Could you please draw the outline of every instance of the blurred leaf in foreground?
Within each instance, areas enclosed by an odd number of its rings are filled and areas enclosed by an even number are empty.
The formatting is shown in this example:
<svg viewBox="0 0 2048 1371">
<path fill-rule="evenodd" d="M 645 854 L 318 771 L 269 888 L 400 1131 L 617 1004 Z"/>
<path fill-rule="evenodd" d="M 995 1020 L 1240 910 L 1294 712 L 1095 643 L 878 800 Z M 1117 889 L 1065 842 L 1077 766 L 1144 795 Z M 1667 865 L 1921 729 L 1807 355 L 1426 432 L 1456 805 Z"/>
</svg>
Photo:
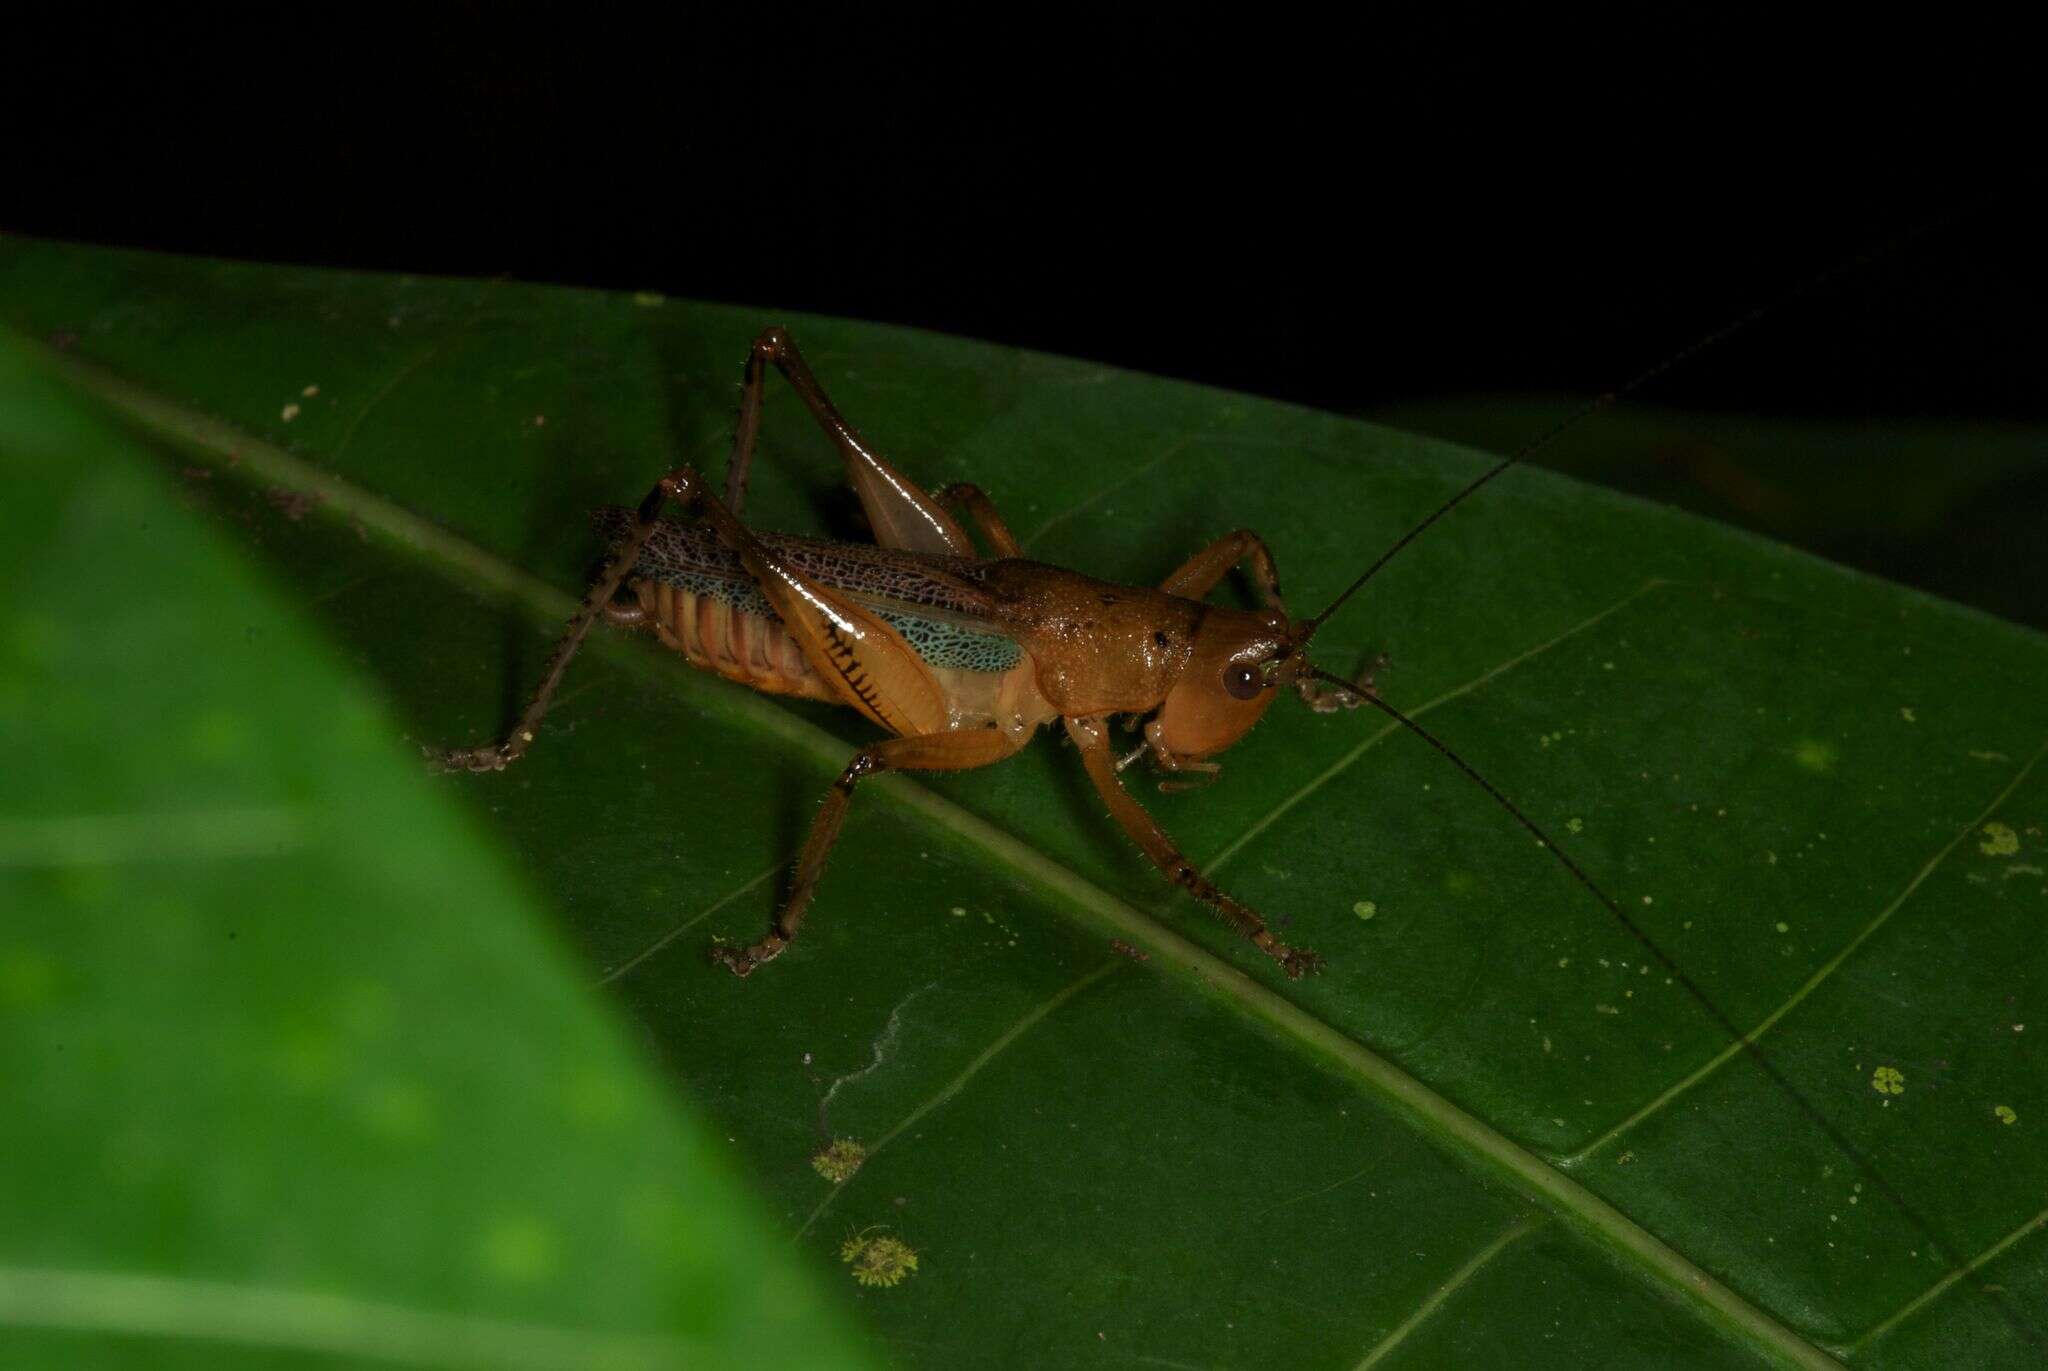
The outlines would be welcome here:
<svg viewBox="0 0 2048 1371">
<path fill-rule="evenodd" d="M 136 444 L 43 374 L 21 343 L 0 337 L 0 759 L 0 1361 L 9 1366 L 272 1366 L 384 1363 L 426 1367 L 557 1368 L 855 1366 L 839 1321 L 784 1243 L 770 1236 L 712 1143 L 621 1040 L 513 878 L 396 744 L 390 719 L 336 667 L 331 649 L 199 521 Z"/>
</svg>

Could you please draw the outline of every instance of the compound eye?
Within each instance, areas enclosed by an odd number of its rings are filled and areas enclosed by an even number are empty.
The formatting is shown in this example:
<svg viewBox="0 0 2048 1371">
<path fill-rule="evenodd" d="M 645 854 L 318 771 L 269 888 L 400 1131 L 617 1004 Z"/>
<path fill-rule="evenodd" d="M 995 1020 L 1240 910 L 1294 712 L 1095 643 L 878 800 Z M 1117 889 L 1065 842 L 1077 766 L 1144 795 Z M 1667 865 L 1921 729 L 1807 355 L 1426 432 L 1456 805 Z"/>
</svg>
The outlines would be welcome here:
<svg viewBox="0 0 2048 1371">
<path fill-rule="evenodd" d="M 1249 700 L 1258 695 L 1263 686 L 1259 672 L 1249 664 L 1235 663 L 1226 667 L 1223 677 L 1223 685 L 1228 694 L 1237 700 Z"/>
</svg>

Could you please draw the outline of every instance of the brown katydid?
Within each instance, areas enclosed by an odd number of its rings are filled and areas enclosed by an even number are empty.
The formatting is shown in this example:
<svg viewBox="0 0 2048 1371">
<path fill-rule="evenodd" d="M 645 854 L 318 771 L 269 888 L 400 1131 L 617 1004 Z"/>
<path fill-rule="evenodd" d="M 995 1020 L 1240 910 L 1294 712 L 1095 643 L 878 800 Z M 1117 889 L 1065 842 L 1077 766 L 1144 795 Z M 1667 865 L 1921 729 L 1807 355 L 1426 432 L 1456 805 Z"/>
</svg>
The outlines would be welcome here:
<svg viewBox="0 0 2048 1371">
<path fill-rule="evenodd" d="M 1319 713 L 1371 704 L 1429 743 L 1500 804 L 1739 1038 L 1739 1034 L 1628 914 L 1507 797 L 1433 735 L 1378 696 L 1373 677 L 1384 655 L 1351 680 L 1315 668 L 1305 653 L 1318 628 L 1390 561 L 1453 508 L 1576 423 L 1747 322 L 1745 318 L 1597 401 L 1459 489 L 1377 558 L 1317 616 L 1296 620 L 1286 610 L 1271 549 L 1255 531 L 1240 528 L 1199 550 L 1155 587 L 1122 586 L 1026 559 L 987 493 L 966 482 L 929 494 L 875 452 L 835 408 L 783 328 L 766 328 L 749 348 L 722 500 L 692 464 L 676 466 L 631 510 L 611 506 L 595 512 L 612 552 L 557 643 L 531 700 L 503 742 L 437 754 L 439 770 L 499 771 L 525 755 L 573 656 L 597 618 L 651 631 L 692 664 L 754 689 L 850 706 L 893 736 L 858 750 L 832 787 L 797 857 L 790 887 L 766 937 L 743 948 L 715 945 L 712 956 L 742 978 L 782 953 L 797 935 L 859 780 L 887 770 L 960 771 L 987 766 L 1016 754 L 1041 726 L 1060 719 L 1111 815 L 1168 879 L 1212 906 L 1224 921 L 1297 979 L 1322 967 L 1320 955 L 1275 939 L 1261 914 L 1207 880 L 1124 786 L 1119 773 L 1143 756 L 1170 778 L 1215 777 L 1217 755 L 1246 735 L 1285 688 Z M 754 531 L 740 521 L 770 366 L 780 371 L 836 446 L 878 542 L 856 545 Z M 1260 612 L 1223 608 L 1203 598 L 1242 564 L 1266 605 Z M 1109 742 L 1112 720 L 1138 719 L 1144 741 L 1120 757 Z M 969 517 L 997 556 L 981 558 L 956 516 Z M 701 520 L 686 525 L 659 517 L 670 501 Z"/>
<path fill-rule="evenodd" d="M 1194 894 L 1295 979 L 1321 968 L 1320 955 L 1275 939 L 1259 913 L 1209 882 L 1122 784 L 1119 773 L 1142 756 L 1169 776 L 1213 778 L 1218 754 L 1244 736 L 1285 688 L 1319 712 L 1370 704 L 1430 744 L 1506 810 L 1738 1040 L 1743 1035 L 1626 911 L 1507 797 L 1431 733 L 1378 696 L 1372 677 L 1384 656 L 1350 681 L 1313 666 L 1305 652 L 1320 626 L 1396 556 L 1458 504 L 1586 418 L 1760 317 L 1761 309 L 1739 318 L 1590 404 L 1459 489 L 1373 561 L 1318 615 L 1297 621 L 1287 613 L 1272 552 L 1256 532 L 1242 528 L 1209 543 L 1153 588 L 1117 585 L 1027 559 L 986 493 L 966 482 L 929 494 L 880 456 L 836 410 L 784 329 L 768 327 L 747 353 L 723 500 L 688 463 L 665 474 L 632 511 L 611 506 L 596 513 L 612 554 L 555 646 L 533 698 L 503 742 L 439 754 L 435 765 L 446 770 L 499 771 L 525 754 L 572 657 L 598 617 L 652 631 L 694 665 L 755 689 L 849 705 L 893 736 L 858 750 L 831 789 L 797 858 L 790 887 L 766 937 L 744 948 L 714 947 L 713 956 L 741 977 L 781 954 L 796 937 L 859 780 L 885 770 L 973 770 L 1015 755 L 1041 726 L 1060 719 L 1113 817 L 1169 880 Z M 759 429 L 768 366 L 779 370 L 838 448 L 878 543 L 868 546 L 756 532 L 739 520 Z M 1248 570 L 1266 608 L 1244 612 L 1203 599 L 1240 564 Z M 1144 742 L 1119 758 L 1109 739 L 1116 718 L 1140 719 Z M 981 558 L 956 515 L 970 518 L 997 556 Z M 702 520 L 687 525 L 659 518 L 670 501 Z M 1796 289 L 1799 294 L 1868 258 L 1838 265 Z"/>
<path fill-rule="evenodd" d="M 760 690 L 851 706 L 892 736 L 859 750 L 830 790 L 797 860 L 789 892 L 766 937 L 745 948 L 716 947 L 715 957 L 741 977 L 780 954 L 796 937 L 858 781 L 883 770 L 972 770 L 1013 756 L 1041 726 L 1060 719 L 1112 815 L 1166 877 L 1214 907 L 1228 924 L 1296 977 L 1319 968 L 1319 956 L 1275 939 L 1260 914 L 1207 881 L 1123 785 L 1119 772 L 1143 755 L 1169 775 L 1213 776 L 1216 756 L 1244 735 L 1285 688 L 1319 711 L 1375 702 L 1370 671 L 1350 682 L 1312 668 L 1304 650 L 1329 611 L 1306 621 L 1288 616 L 1271 551 L 1254 531 L 1236 530 L 1199 551 L 1154 588 L 1121 586 L 1027 559 L 986 493 L 963 483 L 930 495 L 875 452 L 833 406 L 786 332 L 770 327 L 749 348 L 723 499 L 690 464 L 666 473 L 634 510 L 601 509 L 597 519 L 614 540 L 611 556 L 558 642 L 533 698 L 504 742 L 443 754 L 444 769 L 499 770 L 525 755 L 568 665 L 597 617 L 653 631 L 693 665 Z M 878 542 L 853 545 L 757 532 L 740 521 L 759 425 L 768 366 L 783 374 L 836 445 Z M 1203 598 L 1241 563 L 1248 568 L 1266 608 L 1250 612 L 1210 604 Z M 1142 717 L 1143 743 L 1120 758 L 1111 748 L 1110 723 L 1118 717 Z M 970 518 L 996 556 L 981 558 L 956 516 Z M 680 524 L 659 517 L 669 501 L 701 521 Z"/>
</svg>

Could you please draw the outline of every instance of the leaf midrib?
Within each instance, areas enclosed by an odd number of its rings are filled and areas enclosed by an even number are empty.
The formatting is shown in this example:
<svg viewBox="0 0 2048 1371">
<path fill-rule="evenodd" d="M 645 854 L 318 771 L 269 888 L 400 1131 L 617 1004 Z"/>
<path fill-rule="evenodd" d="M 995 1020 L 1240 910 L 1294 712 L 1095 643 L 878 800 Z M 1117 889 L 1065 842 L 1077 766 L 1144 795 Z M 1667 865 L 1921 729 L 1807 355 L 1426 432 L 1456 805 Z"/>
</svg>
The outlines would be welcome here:
<svg viewBox="0 0 2048 1371">
<path fill-rule="evenodd" d="M 887 774 L 870 783 L 893 802 L 950 831 L 1062 899 L 1054 903 L 1065 914 L 1142 946 L 1162 965 L 1206 995 L 1281 1034 L 1362 1085 L 1443 1150 L 1504 1180 L 1661 1285 L 1682 1296 L 1722 1331 L 1789 1366 L 1838 1369 L 1841 1364 L 1723 1284 L 1613 1206 L 1325 1021 L 1144 914 L 1051 857 L 904 776 Z M 546 619 L 564 620 L 575 610 L 576 598 L 409 510 L 260 439 L 69 354 L 27 338 L 50 369 L 159 438 L 217 460 L 237 475 L 318 496 L 322 516 L 352 520 Z M 832 768 L 843 761 L 844 741 L 750 692 L 692 671 L 671 678 L 733 719 Z M 629 657 L 644 670 L 656 659 L 635 651 Z"/>
</svg>

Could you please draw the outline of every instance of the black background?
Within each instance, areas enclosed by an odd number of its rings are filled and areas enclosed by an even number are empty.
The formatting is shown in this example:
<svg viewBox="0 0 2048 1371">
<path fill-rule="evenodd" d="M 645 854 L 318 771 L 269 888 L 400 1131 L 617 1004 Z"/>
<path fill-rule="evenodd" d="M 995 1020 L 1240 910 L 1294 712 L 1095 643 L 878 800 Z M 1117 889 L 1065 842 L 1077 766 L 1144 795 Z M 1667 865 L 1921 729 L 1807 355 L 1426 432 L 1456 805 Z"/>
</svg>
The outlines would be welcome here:
<svg viewBox="0 0 2048 1371">
<path fill-rule="evenodd" d="M 15 54 L 4 229 L 225 256 L 596 285 L 896 322 L 1040 348 L 1355 413 L 1472 393 L 1606 391 L 1759 306 L 1758 321 L 1644 388 L 1634 403 L 1781 416 L 2040 421 L 2047 350 L 2039 342 L 2044 216 L 2032 205 L 2037 115 L 2003 118 L 1971 104 L 1998 36 L 1940 43 L 1916 29 L 1880 59 L 1829 32 L 1795 50 L 1787 34 L 1679 11 L 1648 26 L 1504 31 L 1488 17 L 1442 13 L 1391 31 L 1379 15 L 1323 29 L 1275 13 L 1264 28 L 1192 39 L 1172 23 L 962 13 L 942 27 L 873 21 L 825 30 L 791 10 L 675 15 L 659 28 L 467 6 L 423 9 L 383 23 L 337 13 L 278 28 L 97 25 L 90 36 Z M 1941 575 L 1858 548 L 1876 569 L 1945 587 Z M 2048 509 L 2048 479 L 2000 497 Z M 2041 580 L 2039 555 L 2001 573 Z"/>
</svg>

